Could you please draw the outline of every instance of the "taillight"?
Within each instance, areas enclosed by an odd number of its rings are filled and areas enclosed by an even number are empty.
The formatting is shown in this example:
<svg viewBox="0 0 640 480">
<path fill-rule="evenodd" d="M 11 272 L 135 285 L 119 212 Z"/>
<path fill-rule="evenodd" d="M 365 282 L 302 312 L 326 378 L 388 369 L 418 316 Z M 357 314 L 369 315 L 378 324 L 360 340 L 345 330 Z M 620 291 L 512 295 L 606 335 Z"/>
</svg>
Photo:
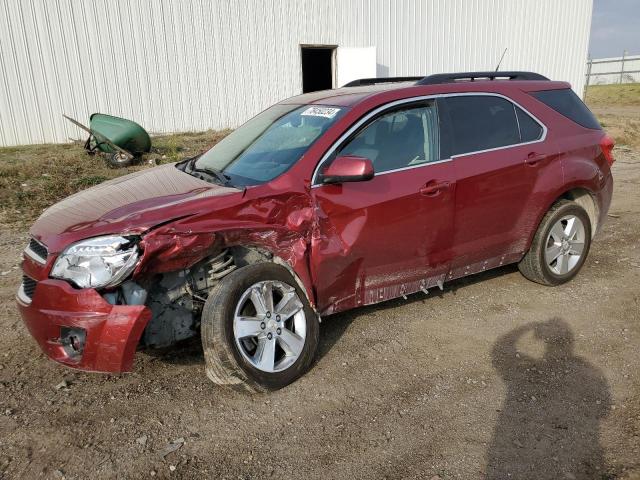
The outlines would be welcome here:
<svg viewBox="0 0 640 480">
<path fill-rule="evenodd" d="M 600 142 L 600 146 L 603 154 L 610 167 L 612 166 L 615 160 L 613 153 L 613 149 L 615 145 L 614 139 L 608 135 L 605 135 Z"/>
</svg>

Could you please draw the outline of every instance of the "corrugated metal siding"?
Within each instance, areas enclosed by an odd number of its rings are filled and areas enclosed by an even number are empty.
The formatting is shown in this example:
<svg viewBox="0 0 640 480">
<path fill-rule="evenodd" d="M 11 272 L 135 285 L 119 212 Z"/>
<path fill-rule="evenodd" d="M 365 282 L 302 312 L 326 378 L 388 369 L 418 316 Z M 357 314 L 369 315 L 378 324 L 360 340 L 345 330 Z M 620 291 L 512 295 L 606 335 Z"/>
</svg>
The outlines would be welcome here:
<svg viewBox="0 0 640 480">
<path fill-rule="evenodd" d="M 377 75 L 412 75 L 465 70 L 493 69 L 505 47 L 509 47 L 501 68 L 534 70 L 555 79 L 570 80 L 577 92 L 582 92 L 593 0 L 370 0 L 91 0 L 0 0 L 0 144 L 7 145 L 63 141 L 85 135 L 61 117 L 62 112 L 87 123 L 89 114 L 97 111 L 134 119 L 153 132 L 186 131 L 234 127 L 274 102 L 301 92 L 300 44 L 319 44 L 377 48 Z"/>
</svg>

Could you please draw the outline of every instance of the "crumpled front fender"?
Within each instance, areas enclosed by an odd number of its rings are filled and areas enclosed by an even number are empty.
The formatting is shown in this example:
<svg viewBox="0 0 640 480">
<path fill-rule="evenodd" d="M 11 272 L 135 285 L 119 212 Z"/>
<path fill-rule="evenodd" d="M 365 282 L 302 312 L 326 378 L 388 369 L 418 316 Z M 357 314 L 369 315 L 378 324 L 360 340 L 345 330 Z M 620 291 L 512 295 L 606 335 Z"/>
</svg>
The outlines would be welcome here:
<svg viewBox="0 0 640 480">
<path fill-rule="evenodd" d="M 141 241 L 140 247 L 143 252 L 138 266 L 134 272 L 134 279 L 145 276 L 190 268 L 203 259 L 213 255 L 226 248 L 240 246 L 265 250 L 283 261 L 298 278 L 305 290 L 311 304 L 315 306 L 315 297 L 309 270 L 309 249 L 314 218 L 309 195 L 300 193 L 289 193 L 261 198 L 247 198 L 242 204 L 212 213 L 181 219 L 148 232 Z"/>
</svg>

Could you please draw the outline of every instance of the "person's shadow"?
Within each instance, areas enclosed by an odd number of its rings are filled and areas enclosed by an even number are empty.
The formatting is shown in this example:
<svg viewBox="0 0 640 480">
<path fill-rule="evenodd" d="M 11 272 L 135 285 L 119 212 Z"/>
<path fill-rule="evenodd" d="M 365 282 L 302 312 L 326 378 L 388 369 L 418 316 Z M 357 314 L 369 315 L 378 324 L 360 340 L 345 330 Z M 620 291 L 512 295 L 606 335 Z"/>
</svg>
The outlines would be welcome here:
<svg viewBox="0 0 640 480">
<path fill-rule="evenodd" d="M 487 460 L 487 480 L 519 479 L 552 480 L 597 479 L 609 478 L 599 437 L 599 424 L 610 408 L 610 394 L 606 380 L 600 370 L 574 354 L 573 334 L 568 324 L 560 318 L 554 318 L 546 322 L 531 323 L 512 330 L 497 341 L 492 352 L 493 364 L 506 384 L 507 394 L 499 415 Z M 535 358 L 518 351 L 516 344 L 528 331 L 544 344 L 544 353 L 541 358 Z"/>
</svg>

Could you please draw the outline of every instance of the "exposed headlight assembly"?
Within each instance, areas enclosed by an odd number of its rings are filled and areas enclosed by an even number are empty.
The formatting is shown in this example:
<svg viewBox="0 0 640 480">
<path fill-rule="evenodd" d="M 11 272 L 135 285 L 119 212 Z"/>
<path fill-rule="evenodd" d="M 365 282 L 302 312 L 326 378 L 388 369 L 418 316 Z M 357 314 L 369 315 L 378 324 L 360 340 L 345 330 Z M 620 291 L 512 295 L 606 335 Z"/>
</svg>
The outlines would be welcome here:
<svg viewBox="0 0 640 480">
<path fill-rule="evenodd" d="M 138 249 L 135 237 L 111 236 L 104 236 L 84 240 L 71 245 L 60 254 L 53 267 L 50 276 L 54 278 L 64 279 L 69 281 L 81 288 L 99 288 L 115 286 L 127 278 L 134 269 L 138 260 Z"/>
</svg>

